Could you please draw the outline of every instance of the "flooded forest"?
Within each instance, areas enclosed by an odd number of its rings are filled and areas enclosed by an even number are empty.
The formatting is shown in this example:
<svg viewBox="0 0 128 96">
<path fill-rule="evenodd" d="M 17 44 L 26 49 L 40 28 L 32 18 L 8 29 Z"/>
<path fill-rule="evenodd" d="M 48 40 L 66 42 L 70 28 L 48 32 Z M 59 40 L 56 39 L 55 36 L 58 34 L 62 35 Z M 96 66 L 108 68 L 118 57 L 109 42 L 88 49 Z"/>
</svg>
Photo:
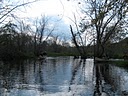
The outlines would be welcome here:
<svg viewBox="0 0 128 96">
<path fill-rule="evenodd" d="M 0 96 L 128 96 L 128 0 L 19 0 L 0 0 Z"/>
</svg>

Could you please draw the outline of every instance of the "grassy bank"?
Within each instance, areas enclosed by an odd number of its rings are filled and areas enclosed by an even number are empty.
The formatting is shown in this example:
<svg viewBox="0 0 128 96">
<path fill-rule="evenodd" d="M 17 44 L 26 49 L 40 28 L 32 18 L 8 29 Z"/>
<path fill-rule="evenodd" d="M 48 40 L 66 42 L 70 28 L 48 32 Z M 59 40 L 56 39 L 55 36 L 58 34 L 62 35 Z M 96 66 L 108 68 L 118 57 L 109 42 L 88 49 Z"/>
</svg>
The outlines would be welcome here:
<svg viewBox="0 0 128 96">
<path fill-rule="evenodd" d="M 73 56 L 77 54 L 69 53 L 48 53 L 48 56 L 56 57 L 57 56 Z"/>
<path fill-rule="evenodd" d="M 128 68 L 128 60 L 124 61 L 118 60 L 120 61 L 111 61 L 112 63 L 113 64 L 120 67 L 124 67 Z"/>
</svg>

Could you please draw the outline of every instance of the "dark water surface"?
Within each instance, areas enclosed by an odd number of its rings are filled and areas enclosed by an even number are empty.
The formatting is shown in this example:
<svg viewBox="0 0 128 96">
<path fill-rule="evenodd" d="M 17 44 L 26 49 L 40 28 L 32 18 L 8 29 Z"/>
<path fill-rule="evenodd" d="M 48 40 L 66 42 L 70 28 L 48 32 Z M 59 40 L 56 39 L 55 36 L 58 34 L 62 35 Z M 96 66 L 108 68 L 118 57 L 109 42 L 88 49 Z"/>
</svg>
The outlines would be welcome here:
<svg viewBox="0 0 128 96">
<path fill-rule="evenodd" d="M 10 62 L 0 62 L 0 96 L 108 96 L 103 93 L 109 94 L 109 96 L 123 96 L 122 93 L 127 93 L 128 89 L 128 70 L 126 69 L 117 67 L 110 64 L 100 64 L 94 65 L 93 60 L 94 59 L 88 59 L 84 62 L 79 59 L 74 60 L 73 57 L 49 57 L 44 61 L 35 61 L 31 60 Z"/>
</svg>

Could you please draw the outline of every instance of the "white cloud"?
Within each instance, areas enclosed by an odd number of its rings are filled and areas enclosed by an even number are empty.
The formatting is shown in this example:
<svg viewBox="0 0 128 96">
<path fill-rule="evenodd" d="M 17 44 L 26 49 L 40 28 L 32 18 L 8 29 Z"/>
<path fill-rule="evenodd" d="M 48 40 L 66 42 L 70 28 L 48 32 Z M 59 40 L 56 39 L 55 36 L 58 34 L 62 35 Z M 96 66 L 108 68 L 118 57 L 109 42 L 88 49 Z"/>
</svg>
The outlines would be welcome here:
<svg viewBox="0 0 128 96">
<path fill-rule="evenodd" d="M 71 0 L 70 1 L 68 0 L 40 0 L 37 2 L 33 3 L 26 7 L 20 7 L 19 10 L 21 10 L 14 13 L 14 14 L 18 16 L 18 17 L 25 18 L 31 18 L 30 20 L 26 20 L 26 22 L 30 23 L 30 25 L 32 25 L 31 22 L 33 18 L 40 17 L 42 15 L 48 16 L 49 17 L 53 17 L 52 22 L 50 22 L 50 26 L 54 26 L 55 23 L 56 31 L 57 32 L 59 33 L 57 34 L 68 36 L 69 39 L 70 35 L 70 30 L 69 25 L 73 23 L 69 18 L 73 19 L 74 21 L 74 16 L 73 18 L 74 13 L 77 14 L 78 6 L 76 2 Z M 13 3 L 14 1 L 18 2 L 19 1 L 17 0 L 14 0 Z M 22 2 L 22 0 L 19 0 L 20 2 Z M 33 1 L 34 0 L 29 0 L 29 1 Z M 27 2 L 27 1 L 23 0 L 24 1 Z M 77 16 L 78 18 L 78 15 Z M 54 21 L 54 24 L 53 23 Z"/>
<path fill-rule="evenodd" d="M 72 21 L 68 19 L 71 18 L 73 18 L 73 13 L 76 13 L 77 6 L 75 2 L 70 1 L 66 0 L 41 0 L 37 2 L 30 5 L 32 6 L 21 9 L 25 11 L 19 13 L 19 11 L 17 14 L 18 16 L 23 17 L 29 17 L 31 18 L 36 17 L 40 17 L 38 16 L 46 14 L 44 15 L 48 16 L 54 16 L 52 15 L 56 16 L 55 15 L 59 17 L 57 18 L 62 18 L 66 24 L 70 24 L 68 23 Z"/>
<path fill-rule="evenodd" d="M 27 9 L 25 13 L 21 13 L 22 16 L 27 17 L 25 16 L 33 17 L 37 17 L 41 15 L 42 14 L 49 15 L 53 15 L 62 14 L 63 10 L 63 8 L 60 3 L 59 0 L 41 0 L 37 2 L 32 4 L 29 8 L 28 6 Z"/>
</svg>

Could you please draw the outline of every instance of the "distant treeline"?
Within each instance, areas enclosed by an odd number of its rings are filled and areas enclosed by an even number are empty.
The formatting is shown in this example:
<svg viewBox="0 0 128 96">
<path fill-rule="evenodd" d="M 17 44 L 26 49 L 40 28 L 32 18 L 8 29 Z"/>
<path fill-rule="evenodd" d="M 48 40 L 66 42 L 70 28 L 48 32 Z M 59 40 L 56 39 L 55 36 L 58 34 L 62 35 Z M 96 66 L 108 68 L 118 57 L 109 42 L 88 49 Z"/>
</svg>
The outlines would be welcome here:
<svg viewBox="0 0 128 96">
<path fill-rule="evenodd" d="M 128 38 L 124 38 L 124 39 L 116 43 L 110 43 L 106 44 L 104 51 L 103 57 L 114 58 L 118 58 L 116 59 L 123 58 L 124 55 L 127 55 L 128 57 Z M 87 51 L 88 55 L 89 55 L 93 56 L 94 54 L 94 46 L 88 46 L 86 47 Z"/>
<path fill-rule="evenodd" d="M 63 42 L 63 44 L 59 44 L 53 40 L 48 40 L 41 42 L 39 42 L 37 38 L 35 40 L 34 36 L 33 36 L 29 34 L 24 32 L 20 32 L 16 31 L 11 23 L 10 23 L 0 28 L 0 59 L 5 60 L 21 59 L 30 58 L 35 58 L 39 56 L 40 52 L 46 51 L 48 55 L 48 56 L 52 56 L 65 55 L 63 56 L 72 55 L 80 55 L 75 47 L 68 46 L 70 45 L 66 42 Z M 105 53 L 104 55 L 109 57 L 112 58 L 122 58 L 124 54 L 128 54 L 128 38 L 125 38 L 125 39 L 117 43 L 110 44 L 105 47 Z M 85 47 L 87 54 L 88 57 L 93 57 L 94 55 L 94 48 L 96 48 L 92 45 Z"/>
<path fill-rule="evenodd" d="M 56 40 L 50 40 L 39 42 L 39 40 L 33 36 L 28 33 L 23 32 L 19 32 L 15 30 L 14 25 L 11 23 L 9 23 L 0 28 L 0 59 L 5 60 L 21 59 L 30 58 L 35 58 L 39 56 L 40 52 L 46 51 L 48 54 L 48 55 L 52 56 L 65 55 L 71 55 L 78 54 L 77 50 L 73 47 L 70 47 L 69 44 L 65 43 L 66 44 L 59 44 L 54 41 Z"/>
<path fill-rule="evenodd" d="M 110 45 L 106 47 L 106 51 L 109 57 L 112 58 L 123 58 L 124 55 L 127 55 L 128 57 L 128 38 L 126 38 L 124 39 L 119 42 L 111 44 L 108 44 Z"/>
</svg>

